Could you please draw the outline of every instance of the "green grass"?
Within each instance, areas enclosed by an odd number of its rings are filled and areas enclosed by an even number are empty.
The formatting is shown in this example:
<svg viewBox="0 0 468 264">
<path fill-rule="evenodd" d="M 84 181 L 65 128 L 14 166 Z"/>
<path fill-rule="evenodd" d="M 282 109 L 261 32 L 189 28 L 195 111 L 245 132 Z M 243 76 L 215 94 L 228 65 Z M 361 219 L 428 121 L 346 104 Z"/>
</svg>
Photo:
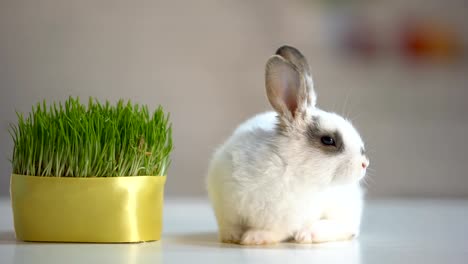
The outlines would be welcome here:
<svg viewBox="0 0 468 264">
<path fill-rule="evenodd" d="M 121 100 L 115 105 L 99 103 L 96 99 L 90 98 L 87 106 L 81 103 L 78 98 L 70 98 L 64 103 L 55 103 L 48 106 L 45 101 L 36 105 L 28 116 L 18 113 L 18 123 L 11 125 L 10 133 L 14 142 L 13 156 L 11 160 L 14 174 L 41 176 L 74 177 L 102 177 L 154 175 L 165 175 L 170 164 L 170 153 L 172 149 L 172 130 L 169 121 L 169 115 L 165 115 L 161 105 L 153 114 L 149 113 L 147 106 L 142 106 Z"/>
</svg>

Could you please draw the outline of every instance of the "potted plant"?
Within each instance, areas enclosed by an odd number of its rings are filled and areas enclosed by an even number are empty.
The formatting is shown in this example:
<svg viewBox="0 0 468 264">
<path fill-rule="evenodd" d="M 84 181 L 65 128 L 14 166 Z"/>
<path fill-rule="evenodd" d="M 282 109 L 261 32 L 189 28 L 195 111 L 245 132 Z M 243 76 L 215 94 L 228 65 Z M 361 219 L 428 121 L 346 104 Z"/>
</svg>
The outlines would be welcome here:
<svg viewBox="0 0 468 264">
<path fill-rule="evenodd" d="M 80 103 L 79 99 L 70 97 L 63 103 L 48 105 L 44 102 L 35 106 L 27 118 L 18 113 L 18 123 L 11 126 L 10 132 L 15 143 L 11 161 L 13 169 L 10 188 L 15 230 L 17 239 L 27 241 L 82 242 L 100 242 L 104 243 L 152 241 L 160 239 L 162 224 L 163 191 L 172 148 L 171 125 L 161 106 L 150 115 L 147 107 L 120 100 L 115 106 L 107 102 L 103 104 L 91 97 L 87 106 Z"/>
</svg>

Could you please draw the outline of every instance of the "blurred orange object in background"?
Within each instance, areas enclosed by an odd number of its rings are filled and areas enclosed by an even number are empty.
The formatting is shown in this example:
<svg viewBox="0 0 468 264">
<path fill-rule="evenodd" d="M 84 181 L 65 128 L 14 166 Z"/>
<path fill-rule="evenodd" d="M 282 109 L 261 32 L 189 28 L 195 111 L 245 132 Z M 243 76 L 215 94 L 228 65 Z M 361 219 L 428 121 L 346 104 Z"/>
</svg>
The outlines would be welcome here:
<svg viewBox="0 0 468 264">
<path fill-rule="evenodd" d="M 462 48 L 460 36 L 450 26 L 437 21 L 414 20 L 404 23 L 402 30 L 401 41 L 401 46 L 404 53 L 407 57 L 414 59 L 445 60 L 454 60 L 461 57 L 460 55 Z"/>
</svg>

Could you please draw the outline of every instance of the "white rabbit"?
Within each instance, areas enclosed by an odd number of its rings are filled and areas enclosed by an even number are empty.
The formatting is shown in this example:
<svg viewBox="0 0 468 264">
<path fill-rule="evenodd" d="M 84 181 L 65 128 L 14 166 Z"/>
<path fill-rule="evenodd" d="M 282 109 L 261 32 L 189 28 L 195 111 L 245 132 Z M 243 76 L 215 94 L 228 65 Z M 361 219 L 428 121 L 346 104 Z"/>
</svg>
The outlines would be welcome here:
<svg viewBox="0 0 468 264">
<path fill-rule="evenodd" d="M 255 116 L 238 127 L 231 137 L 215 152 L 209 167 L 207 182 L 208 193 L 214 209 L 219 229 L 220 240 L 224 242 L 253 245 L 277 243 L 291 238 L 298 243 L 314 243 L 350 239 L 358 235 L 363 201 L 363 195 L 358 182 L 364 177 L 369 164 L 361 137 L 349 121 L 334 113 L 322 111 L 315 106 L 316 98 L 308 64 L 302 54 L 293 47 L 283 46 L 266 62 L 266 90 L 269 101 L 276 112 L 268 112 Z"/>
</svg>

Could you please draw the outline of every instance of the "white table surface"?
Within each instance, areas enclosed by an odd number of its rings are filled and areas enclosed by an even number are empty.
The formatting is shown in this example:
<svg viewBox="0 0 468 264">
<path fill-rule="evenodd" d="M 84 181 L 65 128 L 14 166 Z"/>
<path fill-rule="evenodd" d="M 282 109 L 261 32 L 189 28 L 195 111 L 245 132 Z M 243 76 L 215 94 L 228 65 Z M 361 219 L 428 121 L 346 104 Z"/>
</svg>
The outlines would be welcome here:
<svg viewBox="0 0 468 264">
<path fill-rule="evenodd" d="M 409 200 L 371 201 L 367 203 L 361 235 L 359 239 L 354 241 L 312 245 L 301 245 L 290 243 L 264 247 L 250 247 L 217 243 L 215 219 L 207 201 L 181 200 L 168 200 L 165 205 L 164 232 L 162 240 L 157 242 L 134 244 L 84 244 L 28 243 L 16 241 L 14 235 L 11 210 L 9 200 L 2 199 L 0 203 L 0 264 L 18 263 L 169 263 L 322 263 L 468 263 L 468 200 Z"/>
</svg>

